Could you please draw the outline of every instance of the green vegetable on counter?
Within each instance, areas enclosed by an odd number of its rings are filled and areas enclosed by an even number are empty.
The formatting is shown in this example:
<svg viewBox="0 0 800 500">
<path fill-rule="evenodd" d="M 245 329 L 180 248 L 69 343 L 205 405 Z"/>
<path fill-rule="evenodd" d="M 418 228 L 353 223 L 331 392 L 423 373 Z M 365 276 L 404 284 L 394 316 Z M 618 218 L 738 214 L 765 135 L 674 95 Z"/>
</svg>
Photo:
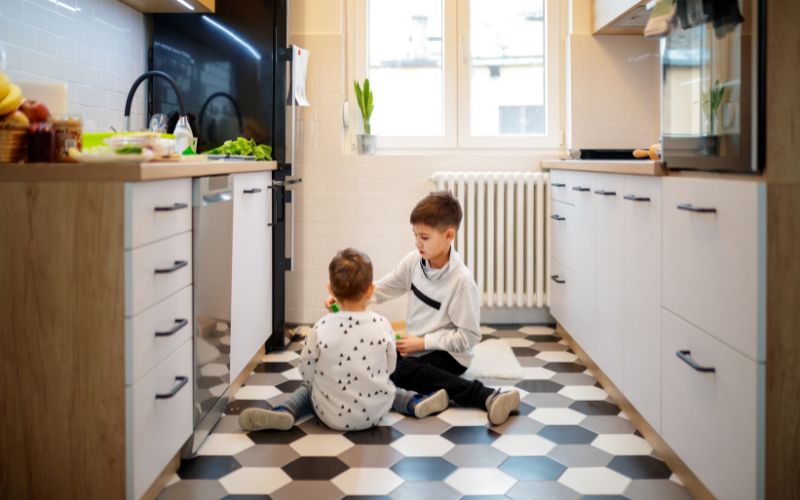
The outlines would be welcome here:
<svg viewBox="0 0 800 500">
<path fill-rule="evenodd" d="M 236 140 L 230 140 L 226 141 L 220 146 L 206 152 L 206 154 L 215 155 L 254 156 L 257 161 L 264 161 L 271 160 L 271 146 L 258 144 L 252 139 L 247 139 L 239 136 Z"/>
<path fill-rule="evenodd" d="M 142 146 L 134 145 L 127 145 L 114 150 L 118 154 L 128 154 L 133 155 L 138 154 L 142 154 L 143 150 Z"/>
</svg>

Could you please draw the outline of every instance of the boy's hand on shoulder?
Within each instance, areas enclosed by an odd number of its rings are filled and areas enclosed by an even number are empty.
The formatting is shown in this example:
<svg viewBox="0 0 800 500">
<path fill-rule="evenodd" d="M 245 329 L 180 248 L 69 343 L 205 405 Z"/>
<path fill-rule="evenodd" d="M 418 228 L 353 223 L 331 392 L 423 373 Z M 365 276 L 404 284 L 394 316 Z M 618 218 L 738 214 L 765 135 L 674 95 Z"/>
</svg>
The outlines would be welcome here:
<svg viewBox="0 0 800 500">
<path fill-rule="evenodd" d="M 329 295 L 325 302 L 325 307 L 328 312 L 332 312 L 332 307 L 333 305 L 336 301 L 335 297 Z"/>
<path fill-rule="evenodd" d="M 396 342 L 398 352 L 403 356 L 416 352 L 424 350 L 425 346 L 424 338 L 415 336 L 403 336 L 398 338 Z"/>
</svg>

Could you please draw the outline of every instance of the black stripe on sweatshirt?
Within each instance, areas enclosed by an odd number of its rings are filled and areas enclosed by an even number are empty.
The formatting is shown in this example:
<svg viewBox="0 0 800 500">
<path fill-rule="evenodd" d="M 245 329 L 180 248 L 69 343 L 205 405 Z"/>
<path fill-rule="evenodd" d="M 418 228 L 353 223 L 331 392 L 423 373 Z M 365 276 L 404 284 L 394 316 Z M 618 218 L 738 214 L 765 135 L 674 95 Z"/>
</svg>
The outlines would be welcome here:
<svg viewBox="0 0 800 500">
<path fill-rule="evenodd" d="M 417 298 L 423 302 L 427 305 L 437 310 L 441 309 L 441 303 L 423 294 L 412 282 L 411 286 L 411 290 Z"/>
</svg>

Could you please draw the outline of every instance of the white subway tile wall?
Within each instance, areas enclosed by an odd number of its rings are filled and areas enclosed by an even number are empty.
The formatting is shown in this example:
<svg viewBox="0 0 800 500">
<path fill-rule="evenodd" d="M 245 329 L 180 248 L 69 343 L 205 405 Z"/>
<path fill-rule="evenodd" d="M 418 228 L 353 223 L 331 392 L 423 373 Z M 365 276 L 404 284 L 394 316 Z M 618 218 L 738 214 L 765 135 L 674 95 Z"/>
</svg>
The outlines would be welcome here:
<svg viewBox="0 0 800 500">
<path fill-rule="evenodd" d="M 0 44 L 5 46 L 8 59 L 7 72 L 13 81 L 66 82 L 68 89 L 68 112 L 82 115 L 85 131 L 105 131 L 112 127 L 122 130 L 125 99 L 130 86 L 137 76 L 146 71 L 146 35 L 144 15 L 114 0 L 0 0 Z M 142 128 L 144 124 L 146 85 L 142 84 L 136 94 L 132 108 L 132 127 Z"/>
<path fill-rule="evenodd" d="M 641 36 L 610 36 L 570 35 L 569 39 L 571 148 L 618 148 L 622 149 L 645 148 L 658 141 L 660 134 L 660 100 L 659 67 L 660 61 L 658 41 L 646 39 Z"/>
<path fill-rule="evenodd" d="M 304 179 L 297 189 L 296 208 L 295 270 L 287 274 L 287 318 L 288 322 L 313 323 L 324 313 L 323 303 L 327 295 L 328 263 L 338 249 L 354 247 L 366 252 L 372 259 L 376 279 L 390 271 L 414 246 L 409 217 L 413 206 L 436 186 L 428 180 L 432 173 L 442 170 L 475 171 L 529 171 L 538 169 L 542 155 L 505 155 L 495 152 L 477 153 L 468 155 L 451 153 L 361 156 L 350 153 L 344 142 L 342 106 L 349 83 L 344 81 L 344 38 L 339 34 L 291 35 L 290 42 L 310 50 L 306 90 L 312 106 L 301 110 L 295 174 Z M 374 308 L 394 322 L 405 320 L 406 302 L 404 298 Z M 552 320 L 545 310 L 529 311 L 526 322 L 542 322 Z M 508 322 L 523 318 L 507 313 L 491 315 L 491 321 Z"/>
</svg>

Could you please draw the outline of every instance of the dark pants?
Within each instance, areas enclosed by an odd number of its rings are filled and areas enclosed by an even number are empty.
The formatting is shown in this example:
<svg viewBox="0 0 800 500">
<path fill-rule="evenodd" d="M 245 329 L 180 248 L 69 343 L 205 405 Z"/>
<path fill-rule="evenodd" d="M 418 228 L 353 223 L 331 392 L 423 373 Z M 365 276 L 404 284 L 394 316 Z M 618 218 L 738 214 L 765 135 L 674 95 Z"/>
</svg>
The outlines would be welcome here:
<svg viewBox="0 0 800 500">
<path fill-rule="evenodd" d="M 419 357 L 403 357 L 398 354 L 398 360 L 395 371 L 390 377 L 396 386 L 423 394 L 428 394 L 443 389 L 447 391 L 449 398 L 460 406 L 481 408 L 485 410 L 485 403 L 488 397 L 492 394 L 493 390 L 486 387 L 479 381 L 469 381 L 459 376 L 467 370 L 447 352 L 438 350 Z"/>
</svg>

